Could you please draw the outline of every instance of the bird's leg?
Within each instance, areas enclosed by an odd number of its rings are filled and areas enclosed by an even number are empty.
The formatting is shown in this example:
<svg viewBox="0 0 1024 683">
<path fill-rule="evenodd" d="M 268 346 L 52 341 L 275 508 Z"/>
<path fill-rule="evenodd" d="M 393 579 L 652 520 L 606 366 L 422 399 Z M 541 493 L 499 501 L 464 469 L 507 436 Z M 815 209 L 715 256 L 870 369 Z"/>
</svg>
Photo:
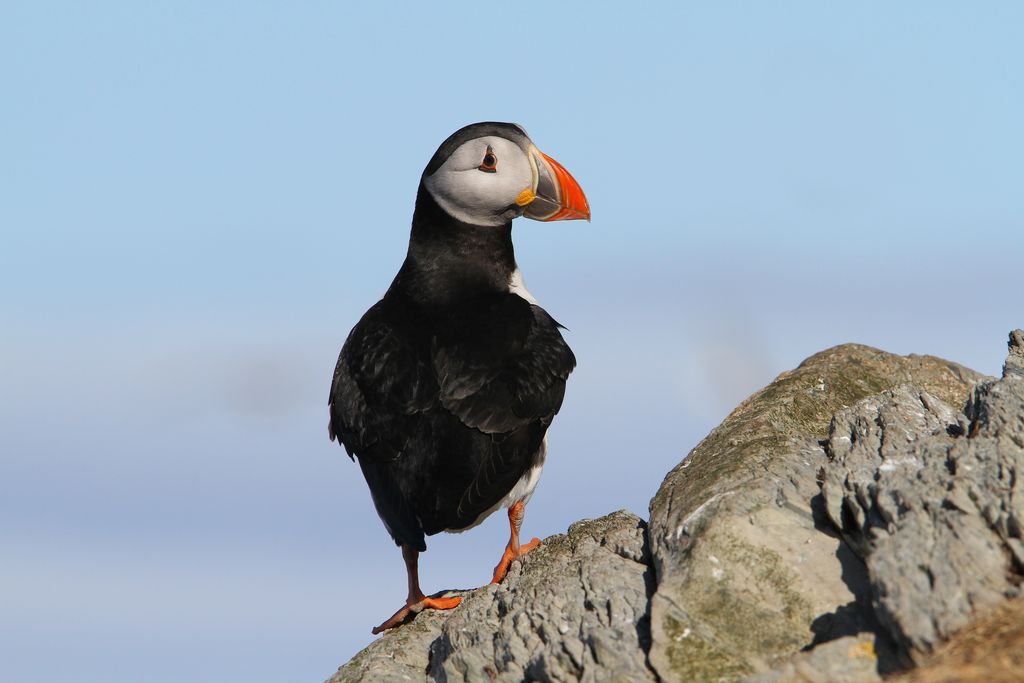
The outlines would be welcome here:
<svg viewBox="0 0 1024 683">
<path fill-rule="evenodd" d="M 523 520 L 525 507 L 524 503 L 520 500 L 509 507 L 508 514 L 510 529 L 510 539 L 498 564 L 495 568 L 491 584 L 498 584 L 505 576 L 510 565 L 513 560 L 520 559 L 523 555 L 539 546 L 542 542 L 537 538 L 533 538 L 528 544 L 519 545 L 519 531 Z"/>
<path fill-rule="evenodd" d="M 425 609 L 452 609 L 462 602 L 460 597 L 436 598 L 425 596 L 420 589 L 418 577 L 418 551 L 406 545 L 402 545 L 402 552 L 407 571 L 409 593 L 405 606 L 400 609 L 386 621 L 372 630 L 375 635 L 401 624 L 412 614 L 416 614 Z"/>
</svg>

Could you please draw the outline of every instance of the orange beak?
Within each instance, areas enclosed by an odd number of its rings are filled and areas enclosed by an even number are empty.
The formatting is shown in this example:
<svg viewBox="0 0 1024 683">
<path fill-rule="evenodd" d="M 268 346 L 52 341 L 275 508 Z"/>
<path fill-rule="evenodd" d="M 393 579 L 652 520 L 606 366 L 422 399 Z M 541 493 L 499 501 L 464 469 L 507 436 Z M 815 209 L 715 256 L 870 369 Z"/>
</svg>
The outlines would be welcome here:
<svg viewBox="0 0 1024 683">
<path fill-rule="evenodd" d="M 591 217 L 589 205 L 580 185 L 565 168 L 553 159 L 531 146 L 531 159 L 536 169 L 536 181 L 535 198 L 527 207 L 523 215 L 528 218 L 543 221 L 585 219 L 589 221 Z"/>
</svg>

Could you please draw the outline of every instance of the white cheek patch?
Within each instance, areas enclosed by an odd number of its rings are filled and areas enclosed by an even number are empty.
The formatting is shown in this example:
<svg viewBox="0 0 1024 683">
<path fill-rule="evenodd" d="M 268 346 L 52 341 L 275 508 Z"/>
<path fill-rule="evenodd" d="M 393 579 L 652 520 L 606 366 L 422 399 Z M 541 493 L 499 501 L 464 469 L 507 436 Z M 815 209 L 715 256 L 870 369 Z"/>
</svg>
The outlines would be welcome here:
<svg viewBox="0 0 1024 683">
<path fill-rule="evenodd" d="M 528 156 L 517 144 L 503 138 L 489 136 L 469 141 L 458 148 L 437 171 L 423 180 L 426 188 L 442 208 L 453 217 L 465 223 L 490 227 L 506 224 L 517 213 L 509 209 L 523 190 L 533 186 L 533 175 Z M 478 169 L 489 146 L 497 159 L 497 172 L 486 172 Z"/>
</svg>

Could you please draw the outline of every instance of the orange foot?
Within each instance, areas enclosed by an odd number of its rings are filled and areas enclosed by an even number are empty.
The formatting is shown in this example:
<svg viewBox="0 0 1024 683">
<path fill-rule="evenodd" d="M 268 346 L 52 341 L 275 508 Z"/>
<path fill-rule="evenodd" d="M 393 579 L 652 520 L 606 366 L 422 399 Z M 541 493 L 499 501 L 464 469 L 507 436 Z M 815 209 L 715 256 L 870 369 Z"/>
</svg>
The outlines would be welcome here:
<svg viewBox="0 0 1024 683">
<path fill-rule="evenodd" d="M 507 546 L 498 564 L 495 568 L 491 584 L 498 584 L 503 580 L 512 561 L 520 558 L 528 552 L 540 546 L 542 542 L 537 538 L 533 538 L 530 542 L 519 546 L 515 548 L 512 543 Z"/>
<path fill-rule="evenodd" d="M 382 624 L 372 629 L 372 633 L 375 635 L 404 623 L 407 618 L 411 615 L 417 614 L 425 609 L 433 609 L 446 610 L 451 609 L 459 605 L 461 601 L 461 597 L 440 598 L 424 597 L 417 602 L 408 603 Z"/>
</svg>

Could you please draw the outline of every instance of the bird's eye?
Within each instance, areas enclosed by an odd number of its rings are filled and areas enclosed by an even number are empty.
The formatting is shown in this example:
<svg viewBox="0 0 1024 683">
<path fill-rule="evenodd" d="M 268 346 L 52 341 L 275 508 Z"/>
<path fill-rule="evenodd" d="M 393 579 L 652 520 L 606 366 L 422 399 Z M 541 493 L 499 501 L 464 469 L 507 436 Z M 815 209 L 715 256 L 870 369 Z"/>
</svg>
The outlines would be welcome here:
<svg viewBox="0 0 1024 683">
<path fill-rule="evenodd" d="M 489 145 L 483 158 L 482 162 L 478 167 L 479 170 L 492 173 L 496 172 L 497 158 Z"/>
</svg>

